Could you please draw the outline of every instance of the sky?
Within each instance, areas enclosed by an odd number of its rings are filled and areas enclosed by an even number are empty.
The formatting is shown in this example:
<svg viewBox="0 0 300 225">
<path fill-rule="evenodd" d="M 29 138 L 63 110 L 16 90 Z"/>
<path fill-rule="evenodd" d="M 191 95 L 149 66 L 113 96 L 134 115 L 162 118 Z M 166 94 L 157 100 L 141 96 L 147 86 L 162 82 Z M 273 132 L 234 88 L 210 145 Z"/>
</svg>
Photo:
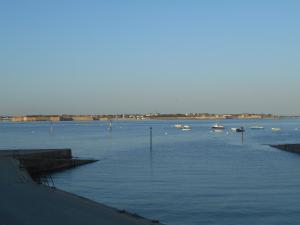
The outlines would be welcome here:
<svg viewBox="0 0 300 225">
<path fill-rule="evenodd" d="M 249 1 L 237 0 L 98 0 L 17 0 L 0 0 L 0 115 L 57 114 L 86 114 L 149 113 L 153 112 L 166 113 L 204 112 L 213 113 L 270 113 L 284 115 L 300 115 L 299 97 L 300 93 L 300 1 L 253 0 Z"/>
</svg>

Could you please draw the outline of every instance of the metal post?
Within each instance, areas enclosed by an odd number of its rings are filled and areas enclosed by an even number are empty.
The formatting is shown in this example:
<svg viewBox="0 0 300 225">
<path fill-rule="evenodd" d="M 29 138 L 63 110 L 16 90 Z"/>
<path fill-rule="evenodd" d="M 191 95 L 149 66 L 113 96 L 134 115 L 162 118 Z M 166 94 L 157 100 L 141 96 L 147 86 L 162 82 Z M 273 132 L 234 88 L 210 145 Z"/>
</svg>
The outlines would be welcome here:
<svg viewBox="0 0 300 225">
<path fill-rule="evenodd" d="M 150 151 L 152 151 L 152 127 L 150 127 Z"/>
<path fill-rule="evenodd" d="M 241 133 L 242 145 L 244 142 L 244 129 L 245 128 L 241 127 L 242 131 Z"/>
</svg>

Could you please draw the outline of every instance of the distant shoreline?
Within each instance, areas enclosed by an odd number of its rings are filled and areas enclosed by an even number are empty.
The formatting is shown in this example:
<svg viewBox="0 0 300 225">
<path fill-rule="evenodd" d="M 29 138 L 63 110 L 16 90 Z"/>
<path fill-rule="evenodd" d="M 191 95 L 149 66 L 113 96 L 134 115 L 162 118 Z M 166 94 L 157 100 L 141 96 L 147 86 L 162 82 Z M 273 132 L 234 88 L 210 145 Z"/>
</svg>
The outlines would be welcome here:
<svg viewBox="0 0 300 225">
<path fill-rule="evenodd" d="M 37 115 L 15 116 L 0 116 L 0 121 L 5 122 L 32 122 L 47 121 L 51 122 L 68 121 L 75 121 L 79 122 L 90 121 L 99 121 L 122 120 L 130 120 L 134 121 L 139 120 L 201 120 L 219 120 L 242 119 L 252 120 L 255 119 L 299 119 L 300 116 L 281 116 L 269 114 L 252 114 L 248 113 L 242 114 L 215 114 L 201 113 L 179 114 L 128 114 L 106 115 Z"/>
</svg>

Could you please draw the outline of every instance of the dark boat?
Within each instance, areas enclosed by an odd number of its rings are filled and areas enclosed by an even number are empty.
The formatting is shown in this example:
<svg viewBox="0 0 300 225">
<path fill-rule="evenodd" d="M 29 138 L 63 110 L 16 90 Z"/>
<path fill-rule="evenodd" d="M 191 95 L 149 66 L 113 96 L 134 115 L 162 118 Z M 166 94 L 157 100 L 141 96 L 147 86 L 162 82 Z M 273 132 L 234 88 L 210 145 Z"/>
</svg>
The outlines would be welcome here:
<svg viewBox="0 0 300 225">
<path fill-rule="evenodd" d="M 244 127 L 239 127 L 241 128 L 237 128 L 236 131 L 237 132 L 245 132 L 245 131 Z"/>
</svg>

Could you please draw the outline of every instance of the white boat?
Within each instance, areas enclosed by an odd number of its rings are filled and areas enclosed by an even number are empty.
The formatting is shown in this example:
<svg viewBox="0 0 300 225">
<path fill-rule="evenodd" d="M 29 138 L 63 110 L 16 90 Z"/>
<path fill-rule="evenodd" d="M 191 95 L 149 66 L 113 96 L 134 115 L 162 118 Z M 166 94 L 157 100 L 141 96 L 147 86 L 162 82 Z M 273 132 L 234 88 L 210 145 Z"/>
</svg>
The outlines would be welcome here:
<svg viewBox="0 0 300 225">
<path fill-rule="evenodd" d="M 214 129 L 210 132 L 217 133 L 221 133 L 225 130 L 223 129 Z"/>
<path fill-rule="evenodd" d="M 181 128 L 185 127 L 181 124 L 175 124 L 174 127 L 179 129 L 183 129 Z"/>
<path fill-rule="evenodd" d="M 264 127 L 262 126 L 257 125 L 250 127 L 250 129 L 259 130 L 260 129 L 264 129 Z"/>
<path fill-rule="evenodd" d="M 179 124 L 175 124 L 174 127 L 180 129 L 182 129 L 183 131 L 183 129 L 187 130 L 191 130 L 191 127 L 188 125 Z"/>
<path fill-rule="evenodd" d="M 236 132 L 238 128 L 231 128 L 232 133 L 233 132 Z"/>
<path fill-rule="evenodd" d="M 270 129 L 274 132 L 280 131 L 282 129 L 280 128 L 272 128 Z"/>
<path fill-rule="evenodd" d="M 214 124 L 211 128 L 211 129 L 216 130 L 223 130 L 224 128 L 224 126 L 220 125 L 218 123 Z"/>
<path fill-rule="evenodd" d="M 190 128 L 183 128 L 180 130 L 185 131 L 190 131 L 192 129 Z"/>
</svg>

